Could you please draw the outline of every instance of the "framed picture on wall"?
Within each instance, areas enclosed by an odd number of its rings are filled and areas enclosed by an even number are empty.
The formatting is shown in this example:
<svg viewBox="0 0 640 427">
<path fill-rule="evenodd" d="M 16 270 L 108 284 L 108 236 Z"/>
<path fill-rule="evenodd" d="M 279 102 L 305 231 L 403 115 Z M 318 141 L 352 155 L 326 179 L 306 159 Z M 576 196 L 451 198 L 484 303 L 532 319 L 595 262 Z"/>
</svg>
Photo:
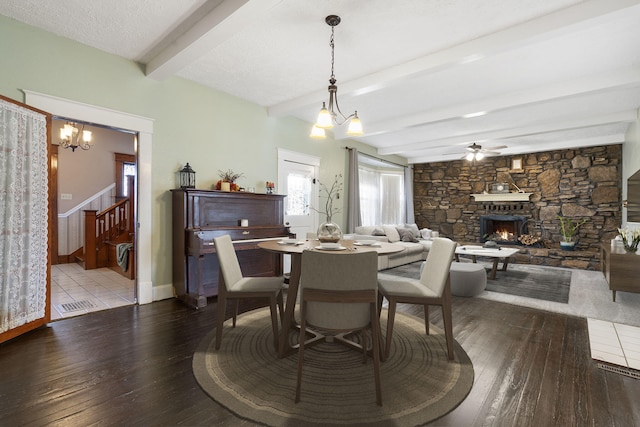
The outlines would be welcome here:
<svg viewBox="0 0 640 427">
<path fill-rule="evenodd" d="M 510 171 L 513 172 L 522 172 L 523 170 L 523 161 L 522 157 L 518 157 L 516 158 L 512 158 L 511 163 L 511 167 Z"/>
</svg>

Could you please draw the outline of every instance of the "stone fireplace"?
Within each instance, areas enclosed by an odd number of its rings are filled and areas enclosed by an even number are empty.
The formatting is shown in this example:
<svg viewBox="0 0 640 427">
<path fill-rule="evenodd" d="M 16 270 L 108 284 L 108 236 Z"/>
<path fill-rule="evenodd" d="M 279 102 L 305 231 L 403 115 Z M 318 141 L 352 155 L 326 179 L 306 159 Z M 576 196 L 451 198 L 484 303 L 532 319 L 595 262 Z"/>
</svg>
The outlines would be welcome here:
<svg viewBox="0 0 640 427">
<path fill-rule="evenodd" d="M 485 242 L 489 240 L 495 241 L 499 244 L 507 244 L 516 245 L 520 244 L 518 237 L 523 234 L 527 234 L 527 218 L 524 216 L 502 215 L 484 215 L 480 217 L 480 228 L 481 242 Z"/>
<path fill-rule="evenodd" d="M 505 221 L 505 216 L 520 215 L 527 219 L 527 230 L 514 224 L 506 230 L 507 241 L 517 241 L 517 234 L 539 239 L 533 244 L 524 243 L 517 246 L 520 252 L 512 257 L 512 262 L 596 270 L 600 268 L 600 253 L 602 243 L 614 238 L 622 221 L 621 179 L 622 167 L 622 144 L 526 154 L 522 156 L 522 170 L 511 170 L 512 156 L 487 157 L 480 162 L 471 163 L 461 160 L 414 164 L 414 212 L 416 222 L 420 228 L 424 227 L 439 231 L 440 235 L 461 242 L 479 243 L 489 231 L 488 226 L 505 225 L 496 221 Z M 558 215 L 590 219 L 579 229 L 580 241 L 575 251 L 561 251 Z M 525 194 L 530 194 L 529 198 L 521 202 L 511 199 L 520 193 L 492 193 L 493 183 L 513 183 Z M 493 219 L 481 229 L 480 216 L 499 216 Z"/>
</svg>

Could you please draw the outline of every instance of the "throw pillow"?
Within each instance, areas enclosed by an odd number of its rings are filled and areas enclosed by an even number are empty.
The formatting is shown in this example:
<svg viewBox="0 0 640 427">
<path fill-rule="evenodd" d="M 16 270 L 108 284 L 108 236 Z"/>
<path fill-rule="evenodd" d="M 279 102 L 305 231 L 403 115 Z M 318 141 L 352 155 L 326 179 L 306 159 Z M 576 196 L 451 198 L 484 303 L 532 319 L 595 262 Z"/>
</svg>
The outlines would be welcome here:
<svg viewBox="0 0 640 427">
<path fill-rule="evenodd" d="M 431 239 L 431 235 L 432 231 L 433 230 L 426 228 L 420 230 L 421 234 L 421 237 L 424 239 Z"/>
<path fill-rule="evenodd" d="M 376 228 L 375 226 L 359 226 L 355 228 L 355 234 L 364 235 L 373 235 Z"/>
<path fill-rule="evenodd" d="M 418 242 L 418 241 L 415 237 L 410 229 L 397 227 L 397 231 L 400 237 L 401 241 L 406 242 Z"/>
<path fill-rule="evenodd" d="M 396 228 L 396 226 L 388 226 L 384 225 L 386 226 L 382 226 L 383 229 L 387 238 L 391 243 L 396 242 L 400 240 L 400 236 Z"/>
<path fill-rule="evenodd" d="M 384 236 L 386 235 L 384 229 L 377 227 L 376 227 L 371 234 L 374 236 Z"/>
<path fill-rule="evenodd" d="M 405 224 L 405 228 L 409 229 L 412 233 L 414 237 L 419 238 L 421 237 L 421 234 L 417 224 L 413 223 L 414 224 Z"/>
</svg>

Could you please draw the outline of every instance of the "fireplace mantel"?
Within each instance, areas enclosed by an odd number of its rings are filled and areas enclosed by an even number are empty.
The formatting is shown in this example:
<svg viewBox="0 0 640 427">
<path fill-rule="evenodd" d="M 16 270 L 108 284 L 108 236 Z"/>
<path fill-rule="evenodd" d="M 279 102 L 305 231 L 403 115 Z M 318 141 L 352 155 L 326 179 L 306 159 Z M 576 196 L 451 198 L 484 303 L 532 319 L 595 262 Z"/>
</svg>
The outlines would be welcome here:
<svg viewBox="0 0 640 427">
<path fill-rule="evenodd" d="M 514 202 L 529 201 L 531 193 L 522 193 L 517 192 L 513 193 L 474 194 L 470 194 L 475 198 L 475 201 L 482 202 Z"/>
</svg>

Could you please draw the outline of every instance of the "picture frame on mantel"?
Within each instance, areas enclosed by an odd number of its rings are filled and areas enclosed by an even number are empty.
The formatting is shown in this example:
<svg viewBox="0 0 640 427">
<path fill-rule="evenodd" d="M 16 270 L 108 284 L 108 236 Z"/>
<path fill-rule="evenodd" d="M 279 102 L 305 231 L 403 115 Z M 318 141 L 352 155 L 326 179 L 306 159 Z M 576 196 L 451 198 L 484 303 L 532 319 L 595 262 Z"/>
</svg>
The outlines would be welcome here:
<svg viewBox="0 0 640 427">
<path fill-rule="evenodd" d="M 510 172 L 522 172 L 523 170 L 523 158 L 521 157 L 516 157 L 511 159 L 511 165 Z"/>
</svg>

